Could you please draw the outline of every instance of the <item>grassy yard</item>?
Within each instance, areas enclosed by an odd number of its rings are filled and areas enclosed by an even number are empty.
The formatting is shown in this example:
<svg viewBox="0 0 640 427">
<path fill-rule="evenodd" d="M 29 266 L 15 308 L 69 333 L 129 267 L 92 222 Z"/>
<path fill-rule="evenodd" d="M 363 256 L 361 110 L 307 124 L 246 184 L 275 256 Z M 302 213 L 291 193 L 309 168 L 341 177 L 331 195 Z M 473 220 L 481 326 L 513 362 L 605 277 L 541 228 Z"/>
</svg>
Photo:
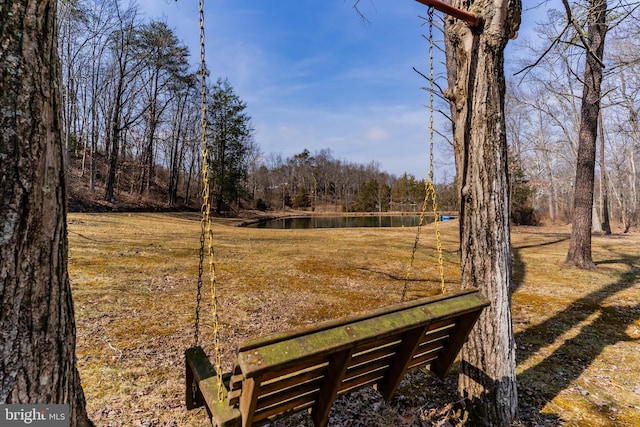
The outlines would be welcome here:
<svg viewBox="0 0 640 427">
<path fill-rule="evenodd" d="M 69 214 L 70 272 L 74 296 L 78 339 L 78 361 L 90 415 L 98 426 L 200 426 L 208 423 L 204 410 L 185 411 L 183 351 L 193 343 L 200 221 L 196 214 Z M 512 234 L 514 269 L 513 321 L 518 349 L 518 378 L 522 419 L 519 425 L 640 426 L 640 234 L 594 236 L 593 245 L 597 271 L 585 271 L 563 266 L 569 239 L 569 228 L 516 228 Z M 236 346 L 248 338 L 398 302 L 402 292 L 416 228 L 275 230 L 236 227 L 231 219 L 214 225 L 216 272 L 219 289 L 224 365 L 229 370 Z M 428 425 L 449 416 L 454 424 L 455 373 L 442 382 L 421 371 L 407 377 L 394 400 L 388 406 L 369 389 L 336 402 L 331 425 L 375 426 Z M 440 293 L 433 227 L 425 226 L 409 284 L 409 298 Z M 447 287 L 455 290 L 459 281 L 456 222 L 441 224 Z M 201 343 L 212 353 L 210 298 L 205 291 L 202 310 Z M 306 425 L 309 420 L 303 415 L 276 423 L 280 426 Z"/>
</svg>

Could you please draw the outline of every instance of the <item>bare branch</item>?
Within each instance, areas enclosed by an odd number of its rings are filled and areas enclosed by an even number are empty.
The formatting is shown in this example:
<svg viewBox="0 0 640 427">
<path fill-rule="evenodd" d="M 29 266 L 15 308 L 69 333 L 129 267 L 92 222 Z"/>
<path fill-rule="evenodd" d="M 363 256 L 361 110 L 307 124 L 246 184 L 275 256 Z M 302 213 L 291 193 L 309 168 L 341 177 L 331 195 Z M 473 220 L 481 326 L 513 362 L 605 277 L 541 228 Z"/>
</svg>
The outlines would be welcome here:
<svg viewBox="0 0 640 427">
<path fill-rule="evenodd" d="M 609 25 L 608 31 L 610 31 L 616 27 L 630 16 L 639 8 L 640 8 L 640 4 L 636 4 L 632 5 L 626 5 L 630 7 L 626 12 L 617 18 L 617 22 L 611 23 Z"/>
<path fill-rule="evenodd" d="M 592 50 L 587 40 L 586 39 L 582 28 L 573 17 L 568 0 L 562 0 L 567 15 L 567 19 L 570 24 L 576 29 L 578 36 L 582 42 L 588 54 L 603 68 L 605 68 L 605 64 L 603 62 Z"/>
<path fill-rule="evenodd" d="M 370 21 L 366 17 L 361 11 L 358 6 L 360 2 L 360 0 L 355 0 L 355 2 L 352 7 L 354 7 L 353 8 L 361 19 L 366 25 L 370 25 Z"/>
<path fill-rule="evenodd" d="M 556 45 L 560 42 L 562 37 L 569 27 L 569 24 L 566 24 L 562 31 L 560 33 L 551 43 L 538 59 L 534 63 L 529 65 L 525 67 L 521 70 L 513 74 L 516 75 L 528 71 L 533 68 L 537 66 L 552 49 Z"/>
</svg>

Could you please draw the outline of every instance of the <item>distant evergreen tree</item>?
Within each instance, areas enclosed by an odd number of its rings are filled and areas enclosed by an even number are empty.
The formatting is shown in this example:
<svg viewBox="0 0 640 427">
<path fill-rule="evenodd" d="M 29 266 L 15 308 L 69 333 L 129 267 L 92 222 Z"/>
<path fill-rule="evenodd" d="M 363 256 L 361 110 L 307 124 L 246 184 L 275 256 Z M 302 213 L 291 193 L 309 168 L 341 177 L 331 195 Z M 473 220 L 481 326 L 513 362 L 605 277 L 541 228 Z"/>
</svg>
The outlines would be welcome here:
<svg viewBox="0 0 640 427">
<path fill-rule="evenodd" d="M 230 203 L 239 201 L 245 194 L 245 185 L 248 172 L 248 159 L 249 147 L 253 137 L 253 129 L 250 124 L 250 117 L 245 113 L 246 105 L 234 92 L 228 80 L 219 78 L 212 91 L 208 112 L 209 127 L 210 161 L 211 168 L 210 173 L 211 197 L 215 203 L 217 212 L 227 209 Z"/>
<path fill-rule="evenodd" d="M 415 208 L 420 208 L 425 194 L 425 182 L 422 180 L 417 180 L 413 175 L 405 173 L 393 183 L 391 190 L 391 199 L 399 210 L 411 210 Z"/>
<path fill-rule="evenodd" d="M 354 203 L 353 210 L 357 212 L 371 212 L 379 210 L 378 200 L 379 184 L 377 180 L 372 178 L 360 187 L 359 191 L 356 193 Z"/>
<path fill-rule="evenodd" d="M 260 210 L 261 211 L 266 211 L 268 207 L 267 206 L 266 202 L 263 199 L 259 198 L 258 198 L 256 202 L 256 209 Z"/>
<path fill-rule="evenodd" d="M 304 188 L 302 187 L 298 187 L 297 191 L 292 203 L 293 208 L 299 209 L 300 208 L 306 208 L 310 206 L 310 202 L 308 194 Z"/>
<path fill-rule="evenodd" d="M 510 211 L 511 223 L 518 225 L 536 225 L 537 221 L 535 215 L 535 211 L 532 205 L 531 201 L 534 191 L 530 185 L 520 162 L 511 155 L 508 160 L 509 172 L 510 201 L 511 201 Z"/>
<path fill-rule="evenodd" d="M 391 187 L 384 183 L 379 186 L 377 196 L 378 210 L 386 212 L 389 211 L 390 205 L 391 191 Z"/>
<path fill-rule="evenodd" d="M 363 185 L 359 189 L 355 196 L 353 207 L 353 211 L 360 212 L 370 212 L 376 210 L 376 196 L 378 189 L 378 183 L 375 179 L 371 179 Z"/>
</svg>

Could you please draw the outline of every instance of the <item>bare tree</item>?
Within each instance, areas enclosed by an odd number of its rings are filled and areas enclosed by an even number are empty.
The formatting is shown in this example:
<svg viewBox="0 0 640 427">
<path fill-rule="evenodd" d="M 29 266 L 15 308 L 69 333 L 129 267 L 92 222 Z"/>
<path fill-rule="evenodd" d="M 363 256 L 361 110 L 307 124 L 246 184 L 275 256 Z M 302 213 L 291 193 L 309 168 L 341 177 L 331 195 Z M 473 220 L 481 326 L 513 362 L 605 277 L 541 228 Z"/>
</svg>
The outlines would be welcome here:
<svg viewBox="0 0 640 427">
<path fill-rule="evenodd" d="M 165 22 L 159 21 L 153 21 L 137 29 L 137 48 L 138 54 L 145 64 L 142 66 L 146 101 L 146 142 L 141 153 L 142 169 L 139 192 L 149 191 L 150 184 L 154 181 L 155 167 L 155 142 L 158 128 L 164 112 L 177 93 L 176 88 L 187 79 L 187 58 L 190 54 L 185 46 L 181 46 L 179 40 Z"/>
<path fill-rule="evenodd" d="M 171 123 L 171 131 L 168 136 L 169 146 L 169 154 L 166 156 L 169 161 L 168 206 L 174 206 L 178 199 L 178 191 L 180 180 L 181 172 L 184 166 L 187 148 L 189 140 L 196 140 L 197 138 L 194 132 L 197 128 L 197 124 L 194 120 L 200 111 L 200 109 L 195 101 L 196 89 L 195 79 L 187 80 L 180 88 L 176 88 L 176 94 L 173 98 L 173 107 Z"/>
<path fill-rule="evenodd" d="M 607 96 L 610 105 L 603 116 L 603 121 L 608 130 L 607 137 L 609 148 L 607 155 L 609 166 L 606 177 L 606 189 L 610 190 L 616 203 L 612 207 L 618 220 L 622 222 L 623 230 L 627 232 L 638 223 L 639 197 L 637 191 L 640 181 L 636 165 L 640 156 L 640 122 L 639 117 L 640 101 L 640 44 L 637 37 L 640 30 L 636 20 L 630 20 L 614 29 L 608 53 L 612 63 L 609 86 L 616 89 L 610 91 Z"/>
<path fill-rule="evenodd" d="M 575 182 L 574 187 L 574 207 L 571 238 L 566 262 L 581 268 L 595 268 L 592 258 L 591 249 L 591 239 L 593 196 L 595 177 L 594 177 L 596 154 L 598 119 L 600 113 L 601 87 L 603 75 L 603 59 L 605 36 L 607 32 L 607 24 L 606 20 L 607 4 L 606 0 L 589 0 L 587 14 L 587 32 L 585 46 L 587 50 L 583 81 L 584 85 L 582 96 L 581 115 Z M 567 8 L 568 20 L 574 22 L 567 0 L 562 0 Z"/>
<path fill-rule="evenodd" d="M 516 96 L 509 97 L 511 105 L 506 114 L 512 124 L 509 135 L 511 140 L 517 139 L 521 143 L 520 153 L 525 171 L 537 190 L 536 197 L 538 205 L 551 222 L 566 221 L 570 218 L 567 205 L 564 201 L 571 192 L 575 161 L 574 140 L 578 129 L 573 127 L 574 121 L 571 106 L 573 97 L 559 88 L 566 84 L 567 88 L 571 86 L 568 82 L 561 82 L 553 67 L 549 72 L 556 88 L 551 91 L 537 79 L 529 79 L 526 90 L 519 89 Z M 547 65 L 542 63 L 536 71 L 542 73 L 540 69 Z"/>
<path fill-rule="evenodd" d="M 125 130 L 138 120 L 145 110 L 140 108 L 134 113 L 131 103 L 135 102 L 142 88 L 136 84 L 136 79 L 141 71 L 141 58 L 136 55 L 134 42 L 137 10 L 134 6 L 121 12 L 116 2 L 116 10 L 118 18 L 118 27 L 110 36 L 111 42 L 110 49 L 113 61 L 110 68 L 111 97 L 106 116 L 106 134 L 108 161 L 108 168 L 104 200 L 114 203 L 115 199 L 116 180 L 119 164 L 122 137 Z"/>
</svg>

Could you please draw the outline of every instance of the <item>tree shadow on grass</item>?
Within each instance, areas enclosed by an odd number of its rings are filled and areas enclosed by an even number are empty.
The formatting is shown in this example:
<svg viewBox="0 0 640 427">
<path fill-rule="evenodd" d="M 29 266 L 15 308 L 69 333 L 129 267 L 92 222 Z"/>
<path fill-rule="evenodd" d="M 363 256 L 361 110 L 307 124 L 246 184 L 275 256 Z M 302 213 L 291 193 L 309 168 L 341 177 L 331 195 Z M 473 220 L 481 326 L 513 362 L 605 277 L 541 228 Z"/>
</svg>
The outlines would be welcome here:
<svg viewBox="0 0 640 427">
<path fill-rule="evenodd" d="M 635 267 L 640 257 L 621 257 L 621 259 L 607 262 L 623 262 L 630 266 L 631 270 L 620 275 L 619 280 L 591 293 L 576 301 L 561 312 L 543 322 L 518 333 L 515 337 L 518 348 L 517 359 L 518 365 L 536 355 L 539 350 L 555 341 L 555 339 L 593 317 L 595 318 L 582 327 L 576 335 L 563 342 L 551 355 L 518 375 L 519 395 L 523 407 L 537 412 L 549 422 L 556 416 L 540 414 L 543 407 L 571 385 L 596 359 L 606 347 L 620 342 L 635 340 L 626 334 L 627 327 L 640 318 L 640 303 L 633 306 L 620 306 L 604 305 L 604 299 L 629 288 L 640 282 L 640 268 Z M 560 418 L 562 414 L 557 414 L 557 422 L 544 425 L 558 425 L 562 422 Z"/>
<path fill-rule="evenodd" d="M 538 244 L 520 246 L 512 248 L 512 283 L 511 288 L 512 292 L 516 291 L 524 282 L 526 278 L 526 265 L 522 259 L 520 251 L 524 249 L 536 248 L 553 245 L 567 241 L 569 236 L 551 241 Z"/>
</svg>

